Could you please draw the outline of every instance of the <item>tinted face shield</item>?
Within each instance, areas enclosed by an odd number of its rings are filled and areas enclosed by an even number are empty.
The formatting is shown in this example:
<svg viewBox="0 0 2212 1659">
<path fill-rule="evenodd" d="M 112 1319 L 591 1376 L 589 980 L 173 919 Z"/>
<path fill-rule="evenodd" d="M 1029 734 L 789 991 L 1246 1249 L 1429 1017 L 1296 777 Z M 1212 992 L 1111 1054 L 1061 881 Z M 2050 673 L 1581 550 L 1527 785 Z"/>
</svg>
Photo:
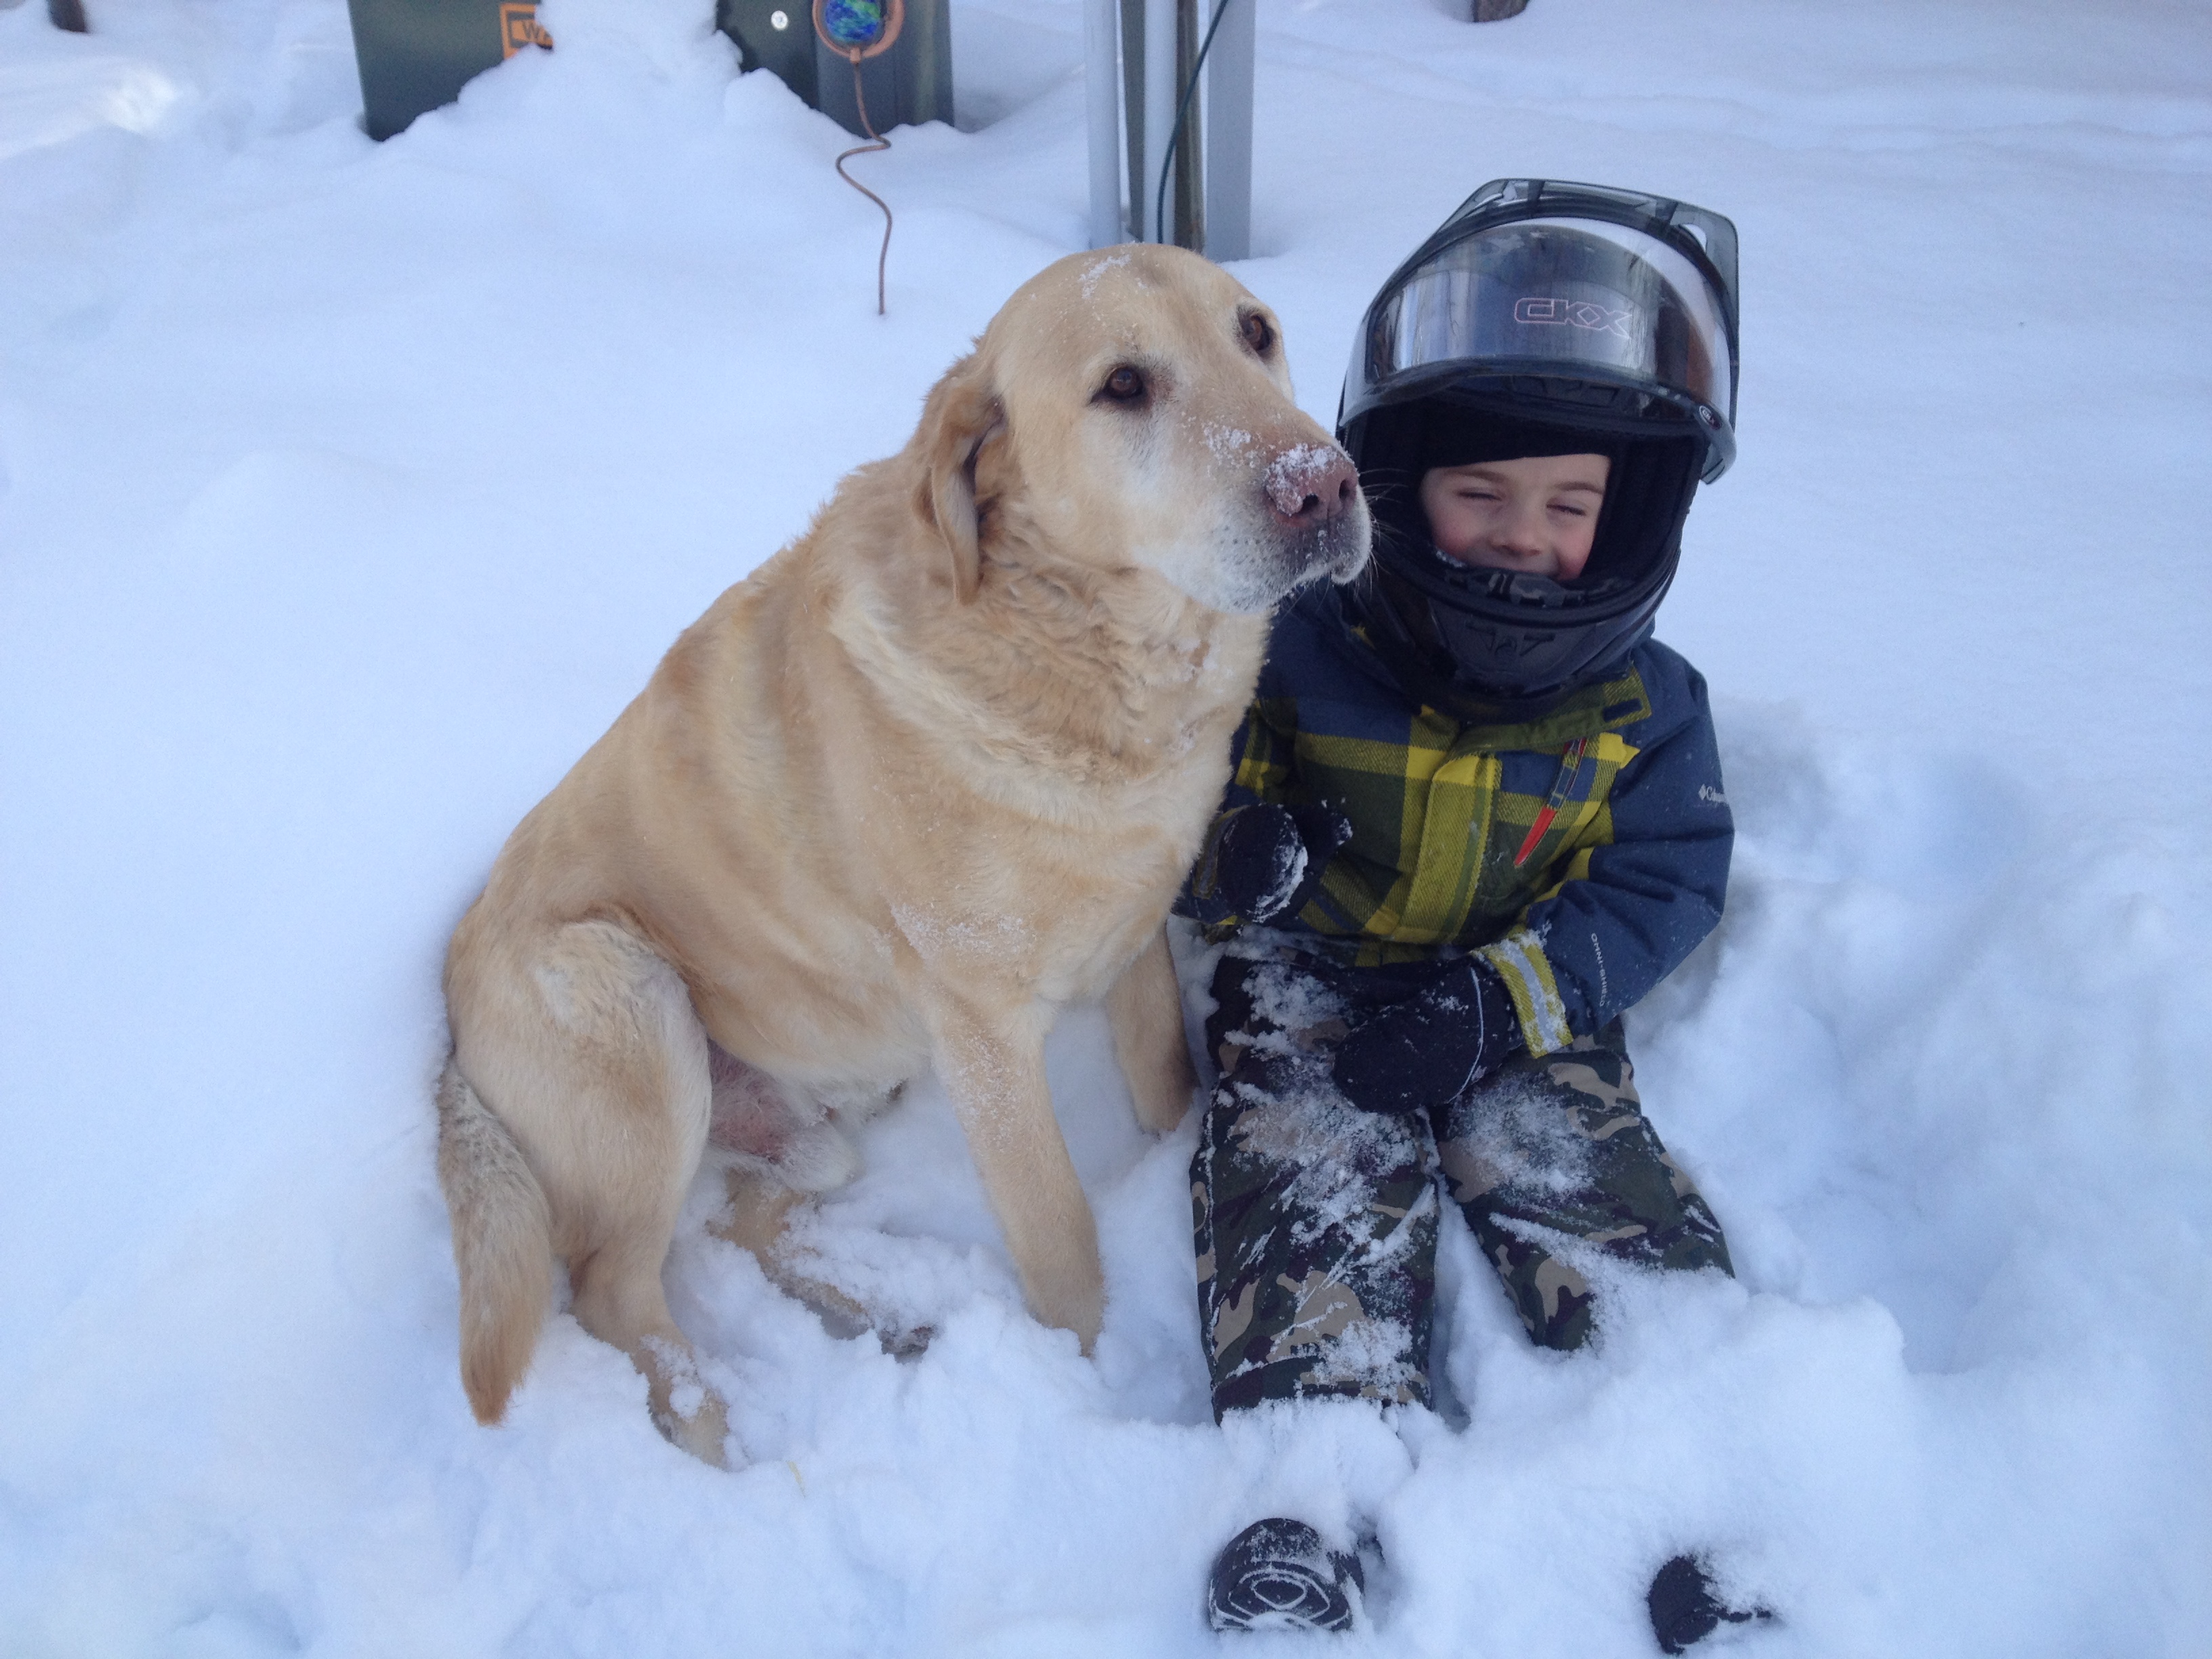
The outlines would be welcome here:
<svg viewBox="0 0 2212 1659">
<path fill-rule="evenodd" d="M 1665 430 L 1694 434 L 1704 445 L 1701 475 L 1714 479 L 1733 459 L 1736 371 L 1734 228 L 1723 218 L 1684 204 L 1595 187 L 1517 179 L 1486 185 L 1390 280 L 1368 312 L 1347 376 L 1341 421 L 1352 442 L 1371 410 L 1440 393 L 1596 432 L 1649 435 Z"/>
</svg>

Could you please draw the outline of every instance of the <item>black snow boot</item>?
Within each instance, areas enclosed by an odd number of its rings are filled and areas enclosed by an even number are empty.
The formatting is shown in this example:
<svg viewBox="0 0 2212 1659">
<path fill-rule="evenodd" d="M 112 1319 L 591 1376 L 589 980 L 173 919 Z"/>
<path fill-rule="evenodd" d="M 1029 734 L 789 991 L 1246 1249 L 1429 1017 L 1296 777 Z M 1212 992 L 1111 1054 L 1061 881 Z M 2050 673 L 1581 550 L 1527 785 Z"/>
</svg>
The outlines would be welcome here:
<svg viewBox="0 0 2212 1659">
<path fill-rule="evenodd" d="M 1722 1622 L 1741 1623 L 1772 1618 L 1771 1610 L 1762 1607 L 1744 1610 L 1729 1607 L 1717 1598 L 1713 1583 L 1700 1559 L 1686 1555 L 1672 1558 L 1658 1571 L 1648 1592 L 1647 1603 L 1655 1634 L 1663 1653 L 1677 1656 L 1712 1632 Z"/>
<path fill-rule="evenodd" d="M 1328 1550 L 1313 1527 L 1294 1520 L 1271 1517 L 1251 1524 L 1232 1539 L 1216 1559 L 1207 1586 L 1207 1614 L 1215 1631 L 1344 1631 L 1351 1628 L 1359 1610 L 1364 1586 L 1364 1573 L 1356 1556 Z"/>
</svg>

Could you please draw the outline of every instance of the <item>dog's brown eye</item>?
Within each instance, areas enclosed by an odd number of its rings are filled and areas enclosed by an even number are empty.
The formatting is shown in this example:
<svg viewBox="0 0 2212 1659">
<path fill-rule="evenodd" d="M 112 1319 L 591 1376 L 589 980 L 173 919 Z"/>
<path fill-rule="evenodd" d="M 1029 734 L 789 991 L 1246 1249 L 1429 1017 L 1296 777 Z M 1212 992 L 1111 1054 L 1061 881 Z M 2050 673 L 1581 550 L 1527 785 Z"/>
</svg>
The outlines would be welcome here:
<svg viewBox="0 0 2212 1659">
<path fill-rule="evenodd" d="M 1275 342 L 1275 332 L 1265 317 L 1257 313 L 1244 314 L 1240 325 L 1242 336 L 1247 344 L 1257 354 L 1266 356 Z"/>
<path fill-rule="evenodd" d="M 1102 394 L 1116 402 L 1132 402 L 1142 397 L 1146 391 L 1146 383 L 1140 373 L 1133 368 L 1125 365 L 1117 368 L 1108 376 L 1102 388 Z"/>
</svg>

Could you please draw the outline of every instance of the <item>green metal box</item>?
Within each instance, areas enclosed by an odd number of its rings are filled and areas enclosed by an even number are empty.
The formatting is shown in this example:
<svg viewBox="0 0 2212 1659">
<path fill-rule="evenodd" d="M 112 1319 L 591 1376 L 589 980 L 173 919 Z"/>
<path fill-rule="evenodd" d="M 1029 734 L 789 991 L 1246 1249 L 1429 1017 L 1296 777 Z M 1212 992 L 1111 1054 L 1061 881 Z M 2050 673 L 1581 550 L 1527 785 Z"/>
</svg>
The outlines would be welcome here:
<svg viewBox="0 0 2212 1659">
<path fill-rule="evenodd" d="M 551 44 L 537 21 L 534 0 L 348 0 L 362 90 L 366 131 L 379 142 L 400 131 L 425 111 L 452 102 L 467 80 L 520 50 Z"/>
<path fill-rule="evenodd" d="M 766 68 L 779 76 L 800 98 L 857 135 L 862 131 L 849 62 L 821 43 L 813 27 L 811 5 L 786 0 L 719 0 L 717 21 L 740 47 L 744 69 Z M 871 122 L 880 133 L 896 125 L 955 119 L 949 0 L 906 0 L 903 27 L 890 48 L 861 65 L 862 87 Z"/>
<path fill-rule="evenodd" d="M 400 131 L 427 110 L 452 102 L 469 79 L 520 50 L 554 44 L 537 21 L 535 0 L 348 0 L 369 136 L 380 141 Z M 819 42 L 809 6 L 796 0 L 718 0 L 716 22 L 739 46 L 744 67 L 773 71 L 802 99 L 857 134 L 861 131 L 850 64 Z M 879 132 L 896 125 L 954 119 L 949 0 L 908 0 L 902 31 L 890 49 L 862 65 L 862 78 L 869 116 Z"/>
</svg>

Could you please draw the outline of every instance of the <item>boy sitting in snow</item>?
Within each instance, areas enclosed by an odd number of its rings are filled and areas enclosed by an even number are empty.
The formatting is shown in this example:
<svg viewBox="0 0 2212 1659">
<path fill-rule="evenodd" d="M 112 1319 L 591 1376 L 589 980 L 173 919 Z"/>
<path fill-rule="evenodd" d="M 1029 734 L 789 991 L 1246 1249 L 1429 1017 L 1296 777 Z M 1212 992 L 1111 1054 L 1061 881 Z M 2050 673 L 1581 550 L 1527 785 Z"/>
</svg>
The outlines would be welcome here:
<svg viewBox="0 0 2212 1659">
<path fill-rule="evenodd" d="M 1216 1416 L 1273 1401 L 1338 1396 L 1426 1404 L 1440 1189 L 1460 1207 L 1534 1340 L 1571 1350 L 1590 1334 L 1592 1292 L 1574 1261 L 1597 1254 L 1656 1268 L 1731 1271 L 1720 1224 L 1640 1112 L 1620 1018 L 1710 933 L 1720 916 L 1733 835 L 1702 678 L 1650 635 L 1695 487 L 1733 459 L 1735 234 L 1726 219 L 1680 204 L 1591 186 L 1510 179 L 1481 189 L 1386 283 L 1362 324 L 1340 426 L 1377 516 L 1376 564 L 1362 586 L 1310 590 L 1279 618 L 1224 803 L 1182 908 L 1231 944 L 1216 974 L 1207 1041 L 1223 1071 L 1193 1166 L 1200 1307 Z M 1344 1628 L 1354 1620 L 1361 1571 L 1301 1521 L 1260 1521 L 1222 1551 L 1208 1595 L 1216 1628 Z M 1654 1583 L 1651 1613 L 1669 1652 L 1729 1617 L 1695 1562 L 1678 1559 Z"/>
</svg>

